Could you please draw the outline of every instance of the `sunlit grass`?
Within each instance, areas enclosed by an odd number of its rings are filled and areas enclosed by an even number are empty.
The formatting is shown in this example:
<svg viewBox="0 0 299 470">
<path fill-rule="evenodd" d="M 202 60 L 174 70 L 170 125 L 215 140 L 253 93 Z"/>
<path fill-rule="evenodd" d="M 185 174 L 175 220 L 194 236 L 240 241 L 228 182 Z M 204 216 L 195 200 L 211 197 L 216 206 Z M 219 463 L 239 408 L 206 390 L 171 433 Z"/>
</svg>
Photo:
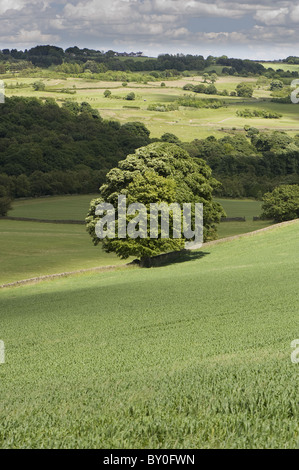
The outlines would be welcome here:
<svg viewBox="0 0 299 470">
<path fill-rule="evenodd" d="M 299 326 L 297 290 L 299 261 L 298 238 L 298 223 L 260 235 L 209 247 L 191 261 L 154 269 L 140 269 L 80 276 L 0 292 L 1 337 L 6 347 L 6 363 L 0 366 L 1 394 L 0 417 L 0 447 L 6 448 L 298 448 L 298 365 L 290 363 L 291 341 L 298 337 Z"/>
</svg>

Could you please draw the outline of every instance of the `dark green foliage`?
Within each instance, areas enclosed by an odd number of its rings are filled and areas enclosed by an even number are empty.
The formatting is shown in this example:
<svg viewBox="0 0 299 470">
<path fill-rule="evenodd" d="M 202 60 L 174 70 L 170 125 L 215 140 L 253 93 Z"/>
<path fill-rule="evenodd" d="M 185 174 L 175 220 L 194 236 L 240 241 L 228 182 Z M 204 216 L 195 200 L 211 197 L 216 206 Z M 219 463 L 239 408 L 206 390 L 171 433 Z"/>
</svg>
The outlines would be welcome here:
<svg viewBox="0 0 299 470">
<path fill-rule="evenodd" d="M 135 100 L 135 94 L 134 92 L 130 92 L 126 97 L 126 100 L 133 101 L 131 100 Z"/>
<path fill-rule="evenodd" d="M 190 95 L 186 96 L 185 96 L 178 99 L 177 102 L 179 106 L 189 107 L 200 108 L 210 108 L 215 109 L 226 106 L 225 105 L 223 101 L 215 99 L 198 99 L 197 97 Z"/>
<path fill-rule="evenodd" d="M 29 51 L 26 55 L 29 61 L 31 61 L 33 65 L 41 67 L 48 67 L 52 65 L 57 65 L 62 64 L 64 55 L 64 51 L 60 48 L 55 46 L 51 46 L 37 46 L 29 50 Z"/>
<path fill-rule="evenodd" d="M 274 189 L 274 191 L 270 193 L 266 193 L 263 198 L 263 202 L 262 211 L 263 209 L 262 218 L 273 219 L 277 222 L 281 222 L 294 219 L 299 218 L 299 185 L 283 185 Z"/>
<path fill-rule="evenodd" d="M 53 100 L 47 100 L 43 102 L 37 99 L 13 97 L 8 99 L 0 107 L 0 173 L 6 175 L 5 186 L 12 197 L 37 196 L 51 194 L 82 193 L 96 191 L 103 182 L 105 174 L 122 159 L 137 148 L 150 143 L 149 132 L 142 123 L 130 123 L 122 126 L 116 122 L 103 121 L 98 112 L 91 107 L 87 102 L 79 104 L 70 100 L 65 101 L 61 109 Z M 22 182 L 16 180 L 22 175 Z M 19 186 L 24 184 L 24 190 Z"/>
<path fill-rule="evenodd" d="M 237 116 L 248 118 L 253 118 L 255 117 L 267 119 L 278 119 L 282 117 L 282 114 L 272 111 L 265 110 L 259 109 L 251 109 L 245 108 L 247 109 L 241 110 L 236 112 Z"/>
<path fill-rule="evenodd" d="M 187 84 L 183 86 L 183 90 L 189 91 L 193 91 L 194 93 L 209 94 L 216 94 L 218 93 L 217 89 L 214 84 L 211 84 L 207 86 L 205 84 L 201 83 L 202 84 L 195 85 L 191 84 Z"/>
<path fill-rule="evenodd" d="M 244 97 L 251 98 L 253 94 L 253 88 L 251 85 L 244 83 L 240 83 L 236 88 L 237 95 L 240 97 Z"/>
<path fill-rule="evenodd" d="M 165 112 L 178 110 L 179 109 L 179 105 L 175 103 L 168 104 L 159 104 L 155 103 L 157 104 L 150 104 L 147 109 L 150 111 Z"/>
<path fill-rule="evenodd" d="M 189 84 L 191 83 L 187 84 L 183 86 L 183 90 L 188 91 L 194 91 L 194 88 L 197 87 L 193 84 Z M 205 88 L 205 87 L 203 84 L 202 86 Z M 198 86 L 200 86 L 199 84 Z"/>
<path fill-rule="evenodd" d="M 172 143 L 177 145 L 181 144 L 181 142 L 179 138 L 173 134 L 171 133 L 166 133 L 161 136 L 161 141 L 166 142 Z"/>
<path fill-rule="evenodd" d="M 33 85 L 32 85 L 35 91 L 43 91 L 45 90 L 45 86 L 44 82 L 40 81 L 36 81 L 38 82 L 34 82 Z"/>
<path fill-rule="evenodd" d="M 206 88 L 206 94 L 217 94 L 217 88 L 215 87 L 216 86 L 212 84 L 210 85 Z"/>
<path fill-rule="evenodd" d="M 224 213 L 222 207 L 212 199 L 212 192 L 219 187 L 219 183 L 212 176 L 211 170 L 203 160 L 190 157 L 186 151 L 176 145 L 160 141 L 138 149 L 134 154 L 130 155 L 107 174 L 107 179 L 100 189 L 100 198 L 92 201 L 87 220 L 87 228 L 96 246 L 100 240 L 96 237 L 95 228 L 98 218 L 95 214 L 97 205 L 102 202 L 111 203 L 117 212 L 119 195 L 124 194 L 128 197 L 128 203 L 139 202 L 146 204 L 158 202 L 175 203 L 181 204 L 186 203 L 204 203 L 204 240 L 213 239 L 216 235 L 216 227 Z M 102 243 L 103 248 L 108 252 L 116 252 L 119 256 L 126 258 L 131 255 L 142 257 L 152 256 L 165 251 L 172 251 L 182 248 L 182 240 L 168 239 L 161 239 L 155 240 L 147 238 L 143 239 L 116 239 L 105 239 Z"/>
<path fill-rule="evenodd" d="M 181 144 L 183 148 L 189 152 L 191 156 L 203 158 L 212 169 L 214 176 L 223 184 L 217 194 L 221 196 L 234 197 L 248 197 L 261 198 L 264 193 L 272 190 L 279 184 L 299 184 L 299 136 L 292 138 L 283 132 L 261 133 L 256 129 L 248 126 L 245 131 L 250 140 L 243 135 L 237 135 L 227 136 L 218 140 L 213 137 Z"/>
<path fill-rule="evenodd" d="M 282 81 L 278 80 L 272 80 L 270 84 L 270 89 L 271 91 L 275 90 L 279 90 L 283 88 L 284 85 Z"/>
<path fill-rule="evenodd" d="M 11 207 L 12 200 L 9 196 L 7 188 L 4 186 L 0 185 L 0 216 L 6 216 L 8 211 L 12 208 Z"/>
<path fill-rule="evenodd" d="M 263 65 L 254 61 L 230 58 L 226 56 L 218 57 L 209 56 L 206 60 L 202 55 L 162 54 L 156 59 L 148 58 L 141 60 L 135 60 L 130 57 L 120 57 L 120 54 L 112 50 L 106 52 L 85 48 L 81 49 L 76 46 L 64 50 L 58 47 L 46 45 L 47 46 L 39 46 L 23 51 L 4 49 L 0 52 L 0 61 L 5 62 L 2 74 L 7 70 L 14 73 L 37 66 L 43 68 L 54 67 L 59 72 L 70 74 L 79 74 L 85 72 L 92 74 L 100 74 L 108 71 L 125 73 L 130 72 L 147 72 L 157 80 L 175 76 L 193 71 L 200 72 L 214 64 L 223 66 L 222 74 L 246 76 L 263 75 L 269 79 L 286 78 L 295 78 L 299 76 L 298 72 L 279 69 L 275 70 L 271 68 L 266 69 Z M 217 75 L 213 69 L 209 73 L 205 73 L 205 82 L 214 83 L 217 79 Z M 289 57 L 283 62 L 292 63 L 297 63 L 298 57 Z M 124 82 L 123 78 L 119 79 Z"/>
<path fill-rule="evenodd" d="M 265 72 L 264 66 L 256 62 L 250 60 L 246 60 L 230 58 L 224 56 L 217 58 L 216 64 L 225 66 L 225 70 L 223 70 L 224 73 L 228 73 L 232 75 L 238 74 L 240 75 L 255 74 L 259 75 Z"/>
</svg>

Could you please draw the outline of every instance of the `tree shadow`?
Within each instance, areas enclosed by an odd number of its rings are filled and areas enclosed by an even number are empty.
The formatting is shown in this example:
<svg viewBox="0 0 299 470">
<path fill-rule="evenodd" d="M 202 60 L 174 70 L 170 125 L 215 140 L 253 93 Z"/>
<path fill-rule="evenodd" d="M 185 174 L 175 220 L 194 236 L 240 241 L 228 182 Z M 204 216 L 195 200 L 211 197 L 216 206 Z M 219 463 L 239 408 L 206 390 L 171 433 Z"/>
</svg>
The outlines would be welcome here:
<svg viewBox="0 0 299 470">
<path fill-rule="evenodd" d="M 179 251 L 167 253 L 156 256 L 151 258 L 147 258 L 142 260 L 135 260 L 128 264 L 134 265 L 138 265 L 143 268 L 153 268 L 162 267 L 175 264 L 193 261 L 196 261 L 211 253 L 208 252 L 184 250 Z"/>
<path fill-rule="evenodd" d="M 176 264 L 188 262 L 192 261 L 196 261 L 210 254 L 209 252 L 196 251 L 192 251 L 188 250 L 185 253 L 185 251 L 181 254 L 179 254 L 171 259 L 164 259 L 162 258 L 159 263 L 158 263 L 153 267 L 161 267 Z"/>
</svg>

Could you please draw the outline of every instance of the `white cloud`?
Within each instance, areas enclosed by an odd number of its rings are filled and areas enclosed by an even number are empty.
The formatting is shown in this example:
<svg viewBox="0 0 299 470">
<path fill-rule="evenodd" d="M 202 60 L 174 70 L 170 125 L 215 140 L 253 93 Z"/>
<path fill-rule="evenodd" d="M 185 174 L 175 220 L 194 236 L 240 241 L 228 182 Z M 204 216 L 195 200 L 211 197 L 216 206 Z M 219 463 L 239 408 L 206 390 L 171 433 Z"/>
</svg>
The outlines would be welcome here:
<svg viewBox="0 0 299 470">
<path fill-rule="evenodd" d="M 31 7 L 33 5 L 39 4 L 40 8 L 44 9 L 48 6 L 49 2 L 50 1 L 42 0 L 14 0 L 13 2 L 9 0 L 0 0 L 0 14 L 3 14 L 9 11 L 19 11 L 27 7 Z"/>
<path fill-rule="evenodd" d="M 278 25 L 285 24 L 289 10 L 288 8 L 281 8 L 277 10 L 258 10 L 255 15 L 255 19 L 267 25 Z"/>
<path fill-rule="evenodd" d="M 206 46 L 211 54 L 214 43 L 216 52 L 221 47 L 231 50 L 235 47 L 244 49 L 250 45 L 253 50 L 263 50 L 268 47 L 269 52 L 280 46 L 291 48 L 294 55 L 296 47 L 295 31 L 299 18 L 299 5 L 290 1 L 278 0 L 216 0 L 212 2 L 204 0 L 69 0 L 0 0 L 0 47 L 28 47 L 36 44 L 49 43 L 65 46 L 76 45 L 104 49 L 113 48 L 113 45 L 122 45 L 122 48 L 138 49 L 169 50 L 183 48 L 187 51 L 202 53 Z M 197 17 L 199 19 L 197 31 L 203 25 L 209 24 L 210 28 L 195 33 L 190 24 L 196 24 Z M 236 24 L 236 29 L 232 31 L 232 24 Z"/>
</svg>

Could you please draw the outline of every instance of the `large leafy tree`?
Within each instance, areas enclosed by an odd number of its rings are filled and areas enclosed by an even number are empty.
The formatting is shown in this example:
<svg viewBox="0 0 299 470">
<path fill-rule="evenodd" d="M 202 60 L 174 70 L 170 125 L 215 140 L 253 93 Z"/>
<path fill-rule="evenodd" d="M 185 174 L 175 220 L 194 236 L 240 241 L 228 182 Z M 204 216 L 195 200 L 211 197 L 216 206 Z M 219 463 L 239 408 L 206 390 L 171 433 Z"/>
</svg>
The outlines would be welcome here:
<svg viewBox="0 0 299 470">
<path fill-rule="evenodd" d="M 245 83 L 241 83 L 237 85 L 236 90 L 238 96 L 241 97 L 246 97 L 251 98 L 253 94 L 253 89 L 252 85 Z"/>
<path fill-rule="evenodd" d="M 99 218 L 96 214 L 96 207 L 103 202 L 112 204 L 116 211 L 117 217 L 118 195 L 127 195 L 127 205 L 138 201 L 148 207 L 150 203 L 177 203 L 181 205 L 185 203 L 204 203 L 204 240 L 216 238 L 216 228 L 221 218 L 225 214 L 221 206 L 213 200 L 212 194 L 214 189 L 219 188 L 219 183 L 212 176 L 212 171 L 203 160 L 196 158 L 191 158 L 187 152 L 175 144 L 163 142 L 157 142 L 136 150 L 134 154 L 129 155 L 107 174 L 106 181 L 100 188 L 100 197 L 92 201 L 86 221 L 87 228 L 96 246 L 100 241 L 96 234 L 95 228 Z M 162 252 L 173 251 L 184 247 L 184 239 L 153 239 L 105 238 L 102 245 L 105 251 L 116 253 L 124 259 L 131 255 L 143 258 L 156 255 Z M 170 237 L 172 233 L 170 229 Z"/>
<path fill-rule="evenodd" d="M 282 185 L 276 188 L 275 188 L 273 192 L 264 194 L 263 202 L 262 210 L 263 209 L 262 217 L 270 219 L 273 219 L 277 222 L 281 222 L 294 219 L 299 218 L 299 185 Z"/>
</svg>

